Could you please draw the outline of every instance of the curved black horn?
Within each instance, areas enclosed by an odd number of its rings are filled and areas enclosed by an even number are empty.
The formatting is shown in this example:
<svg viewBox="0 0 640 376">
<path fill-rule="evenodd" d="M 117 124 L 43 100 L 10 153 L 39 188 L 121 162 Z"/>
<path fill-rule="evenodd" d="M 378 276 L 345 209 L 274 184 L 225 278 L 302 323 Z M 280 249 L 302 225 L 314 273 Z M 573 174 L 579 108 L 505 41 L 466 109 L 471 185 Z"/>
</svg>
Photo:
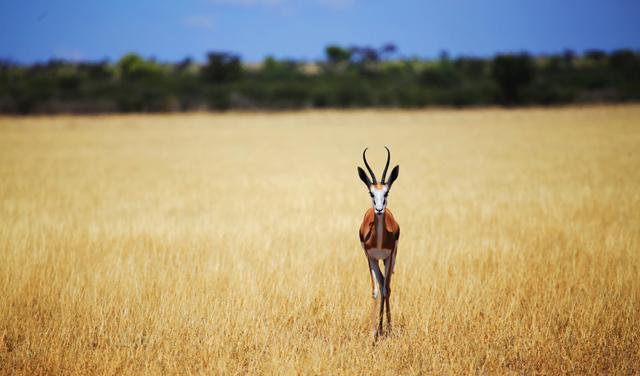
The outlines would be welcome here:
<svg viewBox="0 0 640 376">
<path fill-rule="evenodd" d="M 364 163 L 370 174 L 372 178 L 373 182 L 373 184 L 377 184 L 377 181 L 375 175 L 367 162 L 366 157 L 366 152 L 368 148 L 365 148 L 363 152 L 363 157 Z"/>
<path fill-rule="evenodd" d="M 386 149 L 388 154 L 386 164 L 382 174 L 382 178 L 381 183 L 384 184 L 385 184 L 385 179 L 387 171 L 389 166 L 390 160 L 390 153 L 389 149 L 385 146 L 385 150 Z"/>
</svg>

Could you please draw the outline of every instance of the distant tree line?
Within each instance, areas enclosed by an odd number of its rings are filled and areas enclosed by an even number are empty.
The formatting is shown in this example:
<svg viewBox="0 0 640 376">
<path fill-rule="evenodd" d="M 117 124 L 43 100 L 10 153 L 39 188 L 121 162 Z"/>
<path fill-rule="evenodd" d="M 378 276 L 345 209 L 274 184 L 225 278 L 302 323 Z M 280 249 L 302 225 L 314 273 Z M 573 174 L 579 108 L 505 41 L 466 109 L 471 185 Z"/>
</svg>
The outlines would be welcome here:
<svg viewBox="0 0 640 376">
<path fill-rule="evenodd" d="M 609 53 L 593 49 L 580 55 L 570 51 L 555 55 L 533 56 L 526 53 L 496 55 L 492 58 L 459 57 L 451 58 L 444 52 L 436 59 L 397 58 L 397 48 L 391 43 L 380 48 L 327 46 L 323 61 L 309 62 L 277 59 L 269 57 L 259 64 L 243 64 L 239 56 L 232 53 L 210 52 L 204 64 L 198 64 L 189 59 L 174 63 L 163 63 L 134 54 L 123 56 L 119 61 L 77 62 L 58 60 L 28 65 L 0 61 L 0 112 L 21 114 L 40 113 L 168 112 L 173 111 L 244 109 L 275 109 L 386 107 L 416 108 L 430 106 L 473 106 L 494 105 L 515 106 L 640 101 L 640 52 L 629 50 L 620 50 Z"/>
</svg>

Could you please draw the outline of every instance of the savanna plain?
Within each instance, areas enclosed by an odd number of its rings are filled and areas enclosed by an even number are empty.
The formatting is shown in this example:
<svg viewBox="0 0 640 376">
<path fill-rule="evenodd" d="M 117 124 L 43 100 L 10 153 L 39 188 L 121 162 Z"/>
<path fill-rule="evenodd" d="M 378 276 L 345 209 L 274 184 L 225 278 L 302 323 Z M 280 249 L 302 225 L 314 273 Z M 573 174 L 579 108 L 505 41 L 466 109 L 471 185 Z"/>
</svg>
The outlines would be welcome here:
<svg viewBox="0 0 640 376">
<path fill-rule="evenodd" d="M 640 105 L 501 110 L 351 111 L 102 116 L 0 117 L 0 373 L 7 374 L 506 374 L 639 374 L 640 370 Z M 384 144 L 392 150 L 391 165 L 400 164 L 400 174 L 389 195 L 389 206 L 402 228 L 391 294 L 393 332 L 373 342 L 369 330 L 371 287 L 367 263 L 358 238 L 358 228 L 371 199 L 356 173 L 364 147 L 369 146 L 368 158 L 379 177 L 385 161 Z"/>
</svg>

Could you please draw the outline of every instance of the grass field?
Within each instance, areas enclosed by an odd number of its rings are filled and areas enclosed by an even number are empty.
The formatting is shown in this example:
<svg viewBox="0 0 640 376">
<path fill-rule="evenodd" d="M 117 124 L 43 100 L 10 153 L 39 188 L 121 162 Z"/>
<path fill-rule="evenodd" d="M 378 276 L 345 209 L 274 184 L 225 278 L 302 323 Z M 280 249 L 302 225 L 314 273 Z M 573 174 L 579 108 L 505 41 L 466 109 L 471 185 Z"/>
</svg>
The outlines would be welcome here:
<svg viewBox="0 0 640 376">
<path fill-rule="evenodd" d="M 558 109 L 311 112 L 270 114 L 206 114 L 130 116 L 0 118 L 0 372 L 6 374 L 129 374 L 133 373 L 288 374 L 349 374 L 588 373 L 627 374 L 640 372 L 640 105 Z M 384 144 L 389 146 L 401 173 L 389 196 L 389 205 L 402 229 L 391 299 L 395 331 L 373 345 L 369 333 L 370 279 L 356 231 L 371 200 L 356 173 L 364 146 L 370 146 L 369 158 L 378 175 L 385 159 Z"/>
</svg>

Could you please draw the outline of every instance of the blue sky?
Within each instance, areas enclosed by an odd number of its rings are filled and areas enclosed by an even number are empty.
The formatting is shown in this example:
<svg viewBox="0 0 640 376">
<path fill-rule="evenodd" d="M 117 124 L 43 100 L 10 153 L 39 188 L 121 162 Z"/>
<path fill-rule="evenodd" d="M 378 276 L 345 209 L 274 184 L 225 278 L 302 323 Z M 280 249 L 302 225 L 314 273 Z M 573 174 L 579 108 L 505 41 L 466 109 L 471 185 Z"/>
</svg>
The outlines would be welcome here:
<svg viewBox="0 0 640 376">
<path fill-rule="evenodd" d="M 267 56 L 308 59 L 321 58 L 326 44 L 379 46 L 387 42 L 396 43 L 402 56 L 436 57 L 443 49 L 454 55 L 488 56 L 500 52 L 528 50 L 533 53 L 550 53 L 571 49 L 580 52 L 590 48 L 609 50 L 620 48 L 640 49 L 640 0 L 402 0 L 398 1 L 366 0 L 137 0 L 0 0 L 0 57 L 22 62 L 42 61 L 54 57 L 76 60 L 117 59 L 124 54 L 132 51 L 164 61 L 176 61 L 188 56 L 202 61 L 207 51 L 232 51 L 240 54 L 245 61 L 258 61 Z"/>
</svg>

